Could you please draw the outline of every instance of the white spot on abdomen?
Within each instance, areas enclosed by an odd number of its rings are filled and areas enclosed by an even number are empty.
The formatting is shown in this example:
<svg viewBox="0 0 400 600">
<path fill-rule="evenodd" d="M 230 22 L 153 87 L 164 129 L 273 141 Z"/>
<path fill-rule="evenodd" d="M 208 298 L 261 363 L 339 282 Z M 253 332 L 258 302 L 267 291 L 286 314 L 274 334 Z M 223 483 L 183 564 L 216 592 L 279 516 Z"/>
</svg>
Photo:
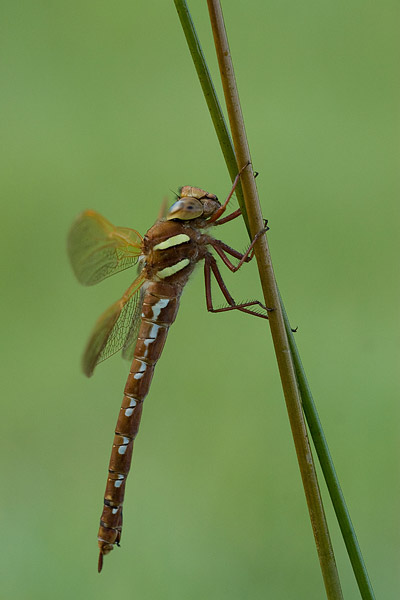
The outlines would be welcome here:
<svg viewBox="0 0 400 600">
<path fill-rule="evenodd" d="M 145 358 L 147 357 L 149 345 L 155 341 L 157 337 L 158 332 L 160 328 L 160 326 L 154 323 L 149 333 L 149 338 L 148 338 L 144 340 L 144 344 L 146 348 L 144 355 L 144 359 Z"/>
<path fill-rule="evenodd" d="M 114 487 L 116 488 L 119 488 L 121 486 L 124 479 L 124 475 L 120 474 L 118 474 L 118 481 L 117 479 L 114 483 Z"/>
<path fill-rule="evenodd" d="M 162 309 L 169 305 L 169 299 L 167 298 L 160 298 L 158 302 L 154 305 L 152 306 L 153 318 L 153 319 L 157 320 L 159 316 Z"/>
<path fill-rule="evenodd" d="M 137 400 L 135 398 L 131 398 L 129 406 L 130 407 L 125 410 L 125 416 L 129 417 L 132 415 L 137 404 Z"/>
<path fill-rule="evenodd" d="M 146 363 L 142 361 L 139 370 L 134 375 L 134 379 L 138 380 L 139 379 L 143 377 L 145 370 L 146 372 L 147 365 Z"/>
<path fill-rule="evenodd" d="M 118 448 L 118 453 L 122 455 L 125 454 L 127 448 L 130 441 L 130 438 L 125 436 L 122 436 L 123 442 Z"/>
<path fill-rule="evenodd" d="M 151 339 L 152 342 L 153 341 L 157 338 L 157 335 L 160 328 L 160 325 L 159 325 L 155 323 L 152 326 L 152 327 L 149 334 L 149 344 Z"/>
</svg>

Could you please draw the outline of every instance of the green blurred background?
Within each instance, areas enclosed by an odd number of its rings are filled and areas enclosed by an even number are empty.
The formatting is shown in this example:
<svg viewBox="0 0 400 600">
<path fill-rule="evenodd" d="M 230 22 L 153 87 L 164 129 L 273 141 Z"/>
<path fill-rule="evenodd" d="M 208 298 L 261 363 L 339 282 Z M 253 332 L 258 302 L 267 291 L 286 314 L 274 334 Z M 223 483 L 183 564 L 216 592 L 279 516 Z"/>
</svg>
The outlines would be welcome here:
<svg viewBox="0 0 400 600">
<path fill-rule="evenodd" d="M 96 537 L 114 428 L 128 368 L 119 356 L 107 361 L 89 381 L 80 372 L 79 358 L 96 317 L 127 288 L 135 272 L 125 272 L 95 288 L 79 287 L 65 258 L 65 238 L 72 219 L 84 208 L 95 208 L 113 222 L 145 232 L 157 215 L 162 198 L 184 184 L 200 186 L 224 198 L 230 182 L 172 2 L 38 2 L 2 0 L 1 5 L 1 38 L 2 300 L 2 516 L 1 597 L 17 599 L 77 598 L 204 599 L 319 599 L 325 596 L 269 333 L 265 322 L 241 314 L 207 315 L 201 269 L 188 285 L 147 400 L 125 501 L 123 545 L 106 558 L 104 572 L 98 577 Z M 392 1 L 236 2 L 224 2 L 226 19 L 264 215 L 270 222 L 269 238 L 279 284 L 293 325 L 300 326 L 296 337 L 378 599 L 399 598 L 399 557 L 398 202 L 399 115 L 398 52 L 399 3 Z M 321 481 L 346 600 L 359 597 L 340 535 Z M 237 300 L 261 296 L 254 264 L 225 279 Z M 216 61 L 205 2 L 189 3 L 212 71 L 217 81 Z M 248 243 L 242 223 L 232 223 L 217 234 L 239 250 Z"/>
</svg>

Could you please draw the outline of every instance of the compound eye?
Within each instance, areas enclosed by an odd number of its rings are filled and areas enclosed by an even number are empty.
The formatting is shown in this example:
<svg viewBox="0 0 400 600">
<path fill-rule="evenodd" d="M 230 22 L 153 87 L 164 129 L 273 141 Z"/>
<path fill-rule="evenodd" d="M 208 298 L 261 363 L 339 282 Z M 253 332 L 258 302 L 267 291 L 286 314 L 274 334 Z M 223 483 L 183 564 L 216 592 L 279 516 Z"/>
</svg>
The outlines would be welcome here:
<svg viewBox="0 0 400 600">
<path fill-rule="evenodd" d="M 172 205 L 167 214 L 166 217 L 167 220 L 177 219 L 182 220 L 189 220 L 197 218 L 203 214 L 203 204 L 198 200 L 194 198 L 190 197 L 185 197 L 178 200 Z"/>
</svg>

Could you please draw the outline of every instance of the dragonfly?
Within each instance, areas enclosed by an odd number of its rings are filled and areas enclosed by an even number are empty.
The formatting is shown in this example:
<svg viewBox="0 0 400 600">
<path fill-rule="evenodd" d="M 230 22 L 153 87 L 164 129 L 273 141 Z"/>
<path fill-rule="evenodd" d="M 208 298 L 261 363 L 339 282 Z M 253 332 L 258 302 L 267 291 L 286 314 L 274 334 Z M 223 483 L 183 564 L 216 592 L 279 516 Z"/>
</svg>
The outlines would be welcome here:
<svg viewBox="0 0 400 600">
<path fill-rule="evenodd" d="M 132 361 L 115 430 L 98 536 L 99 555 L 98 572 L 102 570 L 104 556 L 121 543 L 122 514 L 126 483 L 131 464 L 133 450 L 141 419 L 144 400 L 148 393 L 156 364 L 162 352 L 169 329 L 176 317 L 183 289 L 198 262 L 204 261 L 205 293 L 207 310 L 212 313 L 237 310 L 263 318 L 268 318 L 266 307 L 258 300 L 236 303 L 223 281 L 213 250 L 231 271 L 235 272 L 253 257 L 255 243 L 268 229 L 267 225 L 256 235 L 245 253 L 240 253 L 208 233 L 212 226 L 220 226 L 238 217 L 241 213 L 240 208 L 223 218 L 240 176 L 240 170 L 223 205 L 215 195 L 196 187 L 184 186 L 164 217 L 159 218 L 143 237 L 136 230 L 112 225 L 106 218 L 92 210 L 86 210 L 77 217 L 70 230 L 68 238 L 68 253 L 73 270 L 80 284 L 93 285 L 119 272 L 139 264 L 138 275 L 119 300 L 112 304 L 97 321 L 83 355 L 82 365 L 85 375 L 91 376 L 96 365 L 122 349 L 122 356 Z M 214 308 L 211 290 L 212 276 L 227 302 L 227 306 Z M 239 261 L 235 266 L 232 262 L 231 257 Z"/>
</svg>

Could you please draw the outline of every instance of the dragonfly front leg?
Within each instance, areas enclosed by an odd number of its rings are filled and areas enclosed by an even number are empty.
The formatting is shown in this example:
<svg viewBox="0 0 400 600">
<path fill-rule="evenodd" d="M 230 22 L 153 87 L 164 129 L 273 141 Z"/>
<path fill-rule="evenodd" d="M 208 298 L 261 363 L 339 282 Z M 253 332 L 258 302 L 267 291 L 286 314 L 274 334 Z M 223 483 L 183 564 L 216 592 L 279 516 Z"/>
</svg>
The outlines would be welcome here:
<svg viewBox="0 0 400 600">
<path fill-rule="evenodd" d="M 225 211 L 228 204 L 232 196 L 239 181 L 241 175 L 246 168 L 251 165 L 250 160 L 241 168 L 239 172 L 236 176 L 229 194 L 223 205 L 218 209 L 208 221 L 208 223 L 212 223 L 214 224 Z M 240 213 L 238 214 L 234 216 L 238 216 Z M 236 217 L 231 217 L 234 218 Z"/>
<path fill-rule="evenodd" d="M 218 221 L 213 222 L 213 226 L 221 225 L 233 220 L 238 217 L 242 214 L 241 208 L 238 208 L 233 212 L 228 215 L 227 216 L 217 220 Z"/>
<path fill-rule="evenodd" d="M 258 306 L 267 311 L 272 309 L 267 309 L 260 301 L 253 301 L 237 304 L 235 302 L 223 280 L 215 259 L 210 253 L 207 253 L 205 257 L 205 270 L 204 268 L 205 278 L 206 302 L 208 311 L 213 313 L 224 312 L 232 310 L 237 310 L 263 318 L 268 319 L 267 315 L 256 312 L 250 309 L 251 306 Z M 211 289 L 211 274 L 212 272 L 229 306 L 220 308 L 213 308 Z"/>
</svg>

